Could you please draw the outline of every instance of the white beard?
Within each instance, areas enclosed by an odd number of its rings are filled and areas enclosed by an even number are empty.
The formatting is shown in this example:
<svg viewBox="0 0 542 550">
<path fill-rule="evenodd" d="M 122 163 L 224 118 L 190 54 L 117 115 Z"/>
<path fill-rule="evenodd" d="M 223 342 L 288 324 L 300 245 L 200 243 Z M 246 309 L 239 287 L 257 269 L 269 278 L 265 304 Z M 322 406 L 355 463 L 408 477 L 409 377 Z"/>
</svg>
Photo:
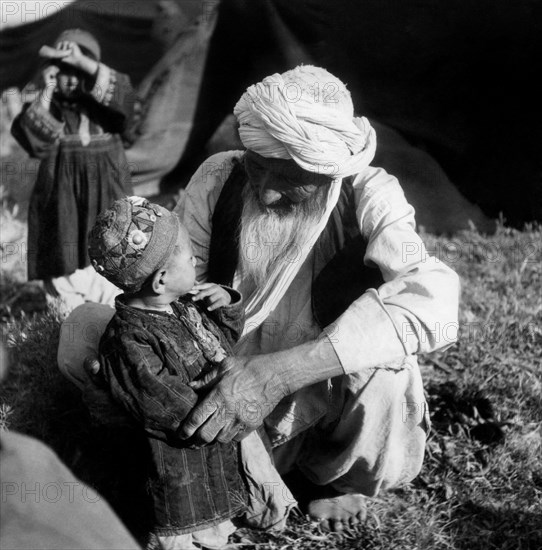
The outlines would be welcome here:
<svg viewBox="0 0 542 550">
<path fill-rule="evenodd" d="M 260 204 L 257 192 L 248 184 L 243 193 L 243 206 L 239 244 L 239 265 L 243 278 L 249 277 L 257 288 L 264 284 L 273 269 L 299 260 L 312 232 L 325 211 L 328 191 L 327 186 L 319 187 L 308 200 L 298 204 L 292 204 L 289 209 L 279 208 L 267 208 Z"/>
</svg>

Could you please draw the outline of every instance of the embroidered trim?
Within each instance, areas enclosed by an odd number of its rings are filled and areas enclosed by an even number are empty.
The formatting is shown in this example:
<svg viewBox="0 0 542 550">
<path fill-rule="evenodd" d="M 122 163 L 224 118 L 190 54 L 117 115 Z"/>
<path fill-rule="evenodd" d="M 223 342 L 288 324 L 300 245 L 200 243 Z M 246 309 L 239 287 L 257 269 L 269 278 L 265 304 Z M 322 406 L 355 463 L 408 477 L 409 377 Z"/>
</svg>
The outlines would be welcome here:
<svg viewBox="0 0 542 550">
<path fill-rule="evenodd" d="M 191 333 L 203 354 L 206 360 L 218 363 L 226 357 L 226 353 L 219 340 L 213 333 L 203 326 L 202 317 L 193 304 L 187 304 L 181 301 L 176 301 L 175 306 L 180 310 L 181 314 L 179 318 L 186 328 Z"/>
<path fill-rule="evenodd" d="M 116 71 L 101 63 L 99 65 L 95 84 L 90 93 L 96 100 L 106 106 L 110 104 L 117 85 L 117 75 Z"/>
<path fill-rule="evenodd" d="M 101 134 L 90 134 L 90 142 L 105 142 L 109 140 L 114 136 L 110 133 L 103 133 Z M 60 139 L 63 143 L 67 142 L 78 143 L 81 141 L 79 134 L 65 134 L 60 137 Z"/>
<path fill-rule="evenodd" d="M 34 127 L 35 130 L 42 134 L 43 137 L 53 140 L 59 137 L 64 127 L 64 123 L 58 121 L 47 111 L 39 104 L 33 102 L 26 111 L 26 115 L 30 124 Z"/>
<path fill-rule="evenodd" d="M 102 102 L 105 106 L 109 105 L 113 97 L 114 92 L 116 88 L 117 82 L 117 76 L 115 71 L 111 69 L 110 73 L 110 77 L 109 84 L 105 93 L 104 98 Z"/>
</svg>

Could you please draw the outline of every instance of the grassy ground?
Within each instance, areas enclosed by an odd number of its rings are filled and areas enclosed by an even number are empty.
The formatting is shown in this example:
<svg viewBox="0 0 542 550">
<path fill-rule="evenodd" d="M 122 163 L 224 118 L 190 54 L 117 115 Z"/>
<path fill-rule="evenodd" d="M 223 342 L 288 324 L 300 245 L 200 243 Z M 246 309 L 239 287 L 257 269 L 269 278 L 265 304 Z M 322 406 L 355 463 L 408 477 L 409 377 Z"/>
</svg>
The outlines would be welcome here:
<svg viewBox="0 0 542 550">
<path fill-rule="evenodd" d="M 282 535 L 270 535 L 240 529 L 231 539 L 236 548 L 287 549 L 412 549 L 533 550 L 542 548 L 542 277 L 542 230 L 533 227 L 520 232 L 502 227 L 491 239 L 470 231 L 449 239 L 423 235 L 430 252 L 456 269 L 462 278 L 462 299 L 458 343 L 446 351 L 420 358 L 434 423 L 422 473 L 413 483 L 381 495 L 370 504 L 367 522 L 358 529 L 337 534 L 324 534 L 301 514 L 294 514 Z M 122 459 L 130 453 L 117 439 L 92 428 L 77 393 L 59 374 L 55 360 L 59 328 L 58 314 L 48 309 L 35 314 L 17 314 L 14 307 L 2 309 L 3 342 L 9 348 L 11 368 L 0 389 L 0 424 L 37 437 L 50 444 L 79 477 L 96 487 L 114 506 L 125 521 L 137 531 L 141 518 L 133 518 L 135 495 L 130 492 Z M 0 283 L 0 304 L 9 303 L 20 284 L 5 276 Z"/>
</svg>

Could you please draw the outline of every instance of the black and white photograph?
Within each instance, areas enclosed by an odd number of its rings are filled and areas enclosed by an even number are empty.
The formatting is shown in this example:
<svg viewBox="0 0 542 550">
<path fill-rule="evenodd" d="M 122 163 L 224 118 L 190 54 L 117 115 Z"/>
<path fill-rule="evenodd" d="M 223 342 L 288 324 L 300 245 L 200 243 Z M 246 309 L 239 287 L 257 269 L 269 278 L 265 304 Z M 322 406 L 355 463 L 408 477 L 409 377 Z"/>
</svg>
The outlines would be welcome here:
<svg viewBox="0 0 542 550">
<path fill-rule="evenodd" d="M 542 549 L 542 92 L 542 2 L 532 0 L 3 0 L 0 9 L 0 546 L 1 550 L 538 550 Z"/>
</svg>

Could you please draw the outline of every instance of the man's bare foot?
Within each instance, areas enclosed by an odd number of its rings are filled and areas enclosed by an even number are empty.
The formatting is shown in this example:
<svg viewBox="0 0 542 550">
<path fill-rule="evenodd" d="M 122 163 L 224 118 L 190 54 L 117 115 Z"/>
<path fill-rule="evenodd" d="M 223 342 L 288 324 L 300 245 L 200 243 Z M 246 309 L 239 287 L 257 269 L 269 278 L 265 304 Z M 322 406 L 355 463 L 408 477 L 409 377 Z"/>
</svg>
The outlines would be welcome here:
<svg viewBox="0 0 542 550">
<path fill-rule="evenodd" d="M 305 512 L 314 520 L 319 522 L 322 530 L 339 531 L 354 527 L 366 519 L 367 498 L 360 494 L 346 494 L 338 491 L 329 486 L 319 486 L 311 482 L 297 470 L 285 475 L 284 479 Z"/>
<path fill-rule="evenodd" d="M 322 487 L 322 498 L 315 498 L 308 502 L 307 507 L 307 512 L 312 519 L 319 522 L 322 529 L 333 531 L 341 531 L 347 528 L 352 528 L 365 521 L 367 513 L 366 506 L 366 497 L 360 494 L 346 494 L 336 491 L 329 487 Z"/>
</svg>

